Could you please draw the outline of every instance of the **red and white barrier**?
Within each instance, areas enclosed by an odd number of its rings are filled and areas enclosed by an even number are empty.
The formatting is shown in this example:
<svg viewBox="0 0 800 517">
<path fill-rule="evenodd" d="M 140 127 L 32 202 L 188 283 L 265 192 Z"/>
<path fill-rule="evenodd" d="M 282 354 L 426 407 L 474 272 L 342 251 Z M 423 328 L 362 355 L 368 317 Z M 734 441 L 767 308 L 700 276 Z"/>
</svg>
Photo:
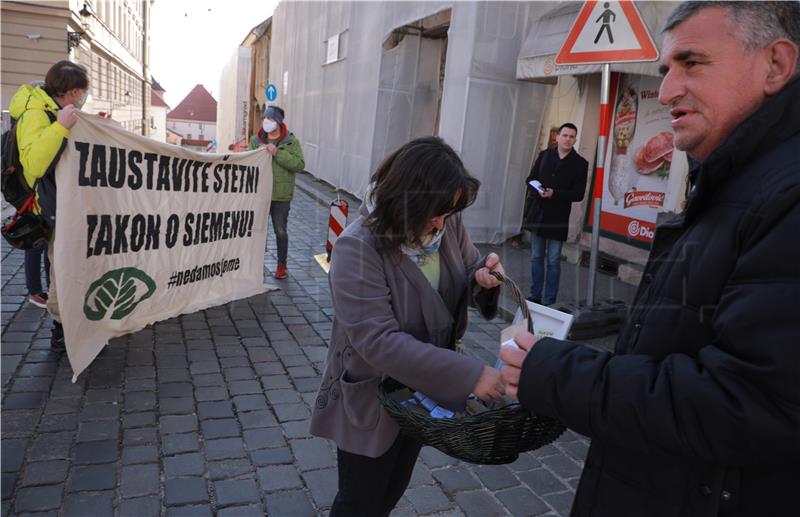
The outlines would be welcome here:
<svg viewBox="0 0 800 517">
<path fill-rule="evenodd" d="M 330 206 L 329 227 L 328 236 L 326 245 L 327 257 L 327 262 L 330 262 L 333 245 L 346 226 L 349 209 L 348 203 L 342 199 L 338 199 L 331 202 Z"/>
</svg>

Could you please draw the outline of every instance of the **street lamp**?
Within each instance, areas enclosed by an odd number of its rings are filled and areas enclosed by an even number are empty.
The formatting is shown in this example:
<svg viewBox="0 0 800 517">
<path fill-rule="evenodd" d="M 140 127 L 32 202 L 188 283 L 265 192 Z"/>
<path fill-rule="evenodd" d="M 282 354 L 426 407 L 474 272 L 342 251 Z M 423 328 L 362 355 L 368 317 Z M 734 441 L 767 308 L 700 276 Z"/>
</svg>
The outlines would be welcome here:
<svg viewBox="0 0 800 517">
<path fill-rule="evenodd" d="M 68 53 L 72 51 L 72 49 L 78 46 L 81 40 L 85 36 L 85 32 L 79 31 L 71 31 L 67 30 L 67 47 Z"/>
<path fill-rule="evenodd" d="M 87 4 L 84 3 L 82 8 L 78 13 L 82 20 L 83 31 L 67 31 L 67 47 L 68 53 L 72 51 L 73 48 L 77 47 L 85 36 L 90 26 L 89 21 L 93 13 L 88 8 Z"/>
</svg>

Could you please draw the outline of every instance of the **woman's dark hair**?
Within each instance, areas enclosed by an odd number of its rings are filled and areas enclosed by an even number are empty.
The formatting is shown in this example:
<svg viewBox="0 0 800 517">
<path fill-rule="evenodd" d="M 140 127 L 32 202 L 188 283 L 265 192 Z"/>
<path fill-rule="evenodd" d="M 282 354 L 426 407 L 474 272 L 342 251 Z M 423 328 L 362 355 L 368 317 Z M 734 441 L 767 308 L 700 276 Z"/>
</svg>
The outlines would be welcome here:
<svg viewBox="0 0 800 517">
<path fill-rule="evenodd" d="M 462 211 L 475 201 L 481 183 L 469 174 L 455 151 L 440 138 L 431 136 L 412 140 L 383 159 L 371 179 L 373 186 L 371 199 L 374 209 L 366 219 L 366 224 L 378 239 L 379 248 L 388 251 L 396 251 L 403 244 L 419 245 L 427 226 L 434 217 Z"/>
<path fill-rule="evenodd" d="M 87 89 L 89 85 L 88 73 L 86 68 L 82 65 L 67 60 L 63 60 L 54 64 L 48 71 L 45 78 L 45 91 L 51 97 L 61 97 L 67 94 L 71 90 L 76 88 L 81 89 Z"/>
</svg>

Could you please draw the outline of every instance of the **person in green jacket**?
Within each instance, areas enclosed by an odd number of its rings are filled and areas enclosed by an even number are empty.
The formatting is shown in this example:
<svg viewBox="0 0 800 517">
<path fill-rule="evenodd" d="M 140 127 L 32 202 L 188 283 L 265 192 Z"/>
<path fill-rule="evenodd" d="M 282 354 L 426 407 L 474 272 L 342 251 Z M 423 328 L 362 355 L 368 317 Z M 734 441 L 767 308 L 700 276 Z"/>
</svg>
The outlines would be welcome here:
<svg viewBox="0 0 800 517">
<path fill-rule="evenodd" d="M 275 279 L 285 279 L 288 275 L 287 265 L 288 245 L 288 237 L 287 226 L 290 204 L 293 197 L 296 173 L 302 171 L 305 165 L 301 146 L 294 134 L 289 132 L 283 122 L 285 115 L 284 110 L 277 106 L 268 106 L 264 112 L 264 117 L 261 129 L 251 138 L 248 150 L 252 150 L 264 146 L 272 157 L 273 188 L 270 209 L 270 216 L 276 237 L 278 258 L 277 268 L 274 274 Z"/>
<path fill-rule="evenodd" d="M 64 60 L 53 65 L 46 74 L 44 86 L 22 85 L 12 98 L 9 107 L 9 115 L 17 121 L 16 134 L 18 148 L 25 179 L 29 186 L 35 189 L 38 204 L 34 206 L 34 212 L 41 213 L 52 232 L 47 250 L 49 260 L 53 265 L 53 245 L 56 227 L 56 187 L 55 168 L 77 118 L 76 112 L 83 106 L 88 95 L 89 81 L 86 68 L 79 64 Z M 54 321 L 51 337 L 51 350 L 61 352 L 65 350 L 64 336 L 56 294 L 56 279 L 51 266 L 47 308 Z"/>
</svg>

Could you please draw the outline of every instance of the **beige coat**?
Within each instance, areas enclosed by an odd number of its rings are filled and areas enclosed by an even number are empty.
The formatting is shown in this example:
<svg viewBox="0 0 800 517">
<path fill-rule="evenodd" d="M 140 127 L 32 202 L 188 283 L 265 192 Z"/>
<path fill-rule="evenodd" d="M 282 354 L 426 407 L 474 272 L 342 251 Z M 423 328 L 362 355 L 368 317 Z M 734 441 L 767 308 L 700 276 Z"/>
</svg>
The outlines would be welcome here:
<svg viewBox="0 0 800 517">
<path fill-rule="evenodd" d="M 311 420 L 310 431 L 314 435 L 334 440 L 342 450 L 371 457 L 381 456 L 391 446 L 399 432 L 398 426 L 382 407 L 377 397 L 378 385 L 387 375 L 430 396 L 446 407 L 460 409 L 476 383 L 484 365 L 481 361 L 452 350 L 456 339 L 461 337 L 466 329 L 468 305 L 478 305 L 485 317 L 491 318 L 496 314 L 499 289 L 484 290 L 474 282 L 474 271 L 483 265 L 483 260 L 464 229 L 460 214 L 447 219 L 445 232 L 440 248 L 441 273 L 439 291 L 435 291 L 416 264 L 404 255 L 387 256 L 377 250 L 375 240 L 361 218 L 352 223 L 337 240 L 333 252 L 330 282 L 335 314 L 327 362 Z"/>
</svg>

